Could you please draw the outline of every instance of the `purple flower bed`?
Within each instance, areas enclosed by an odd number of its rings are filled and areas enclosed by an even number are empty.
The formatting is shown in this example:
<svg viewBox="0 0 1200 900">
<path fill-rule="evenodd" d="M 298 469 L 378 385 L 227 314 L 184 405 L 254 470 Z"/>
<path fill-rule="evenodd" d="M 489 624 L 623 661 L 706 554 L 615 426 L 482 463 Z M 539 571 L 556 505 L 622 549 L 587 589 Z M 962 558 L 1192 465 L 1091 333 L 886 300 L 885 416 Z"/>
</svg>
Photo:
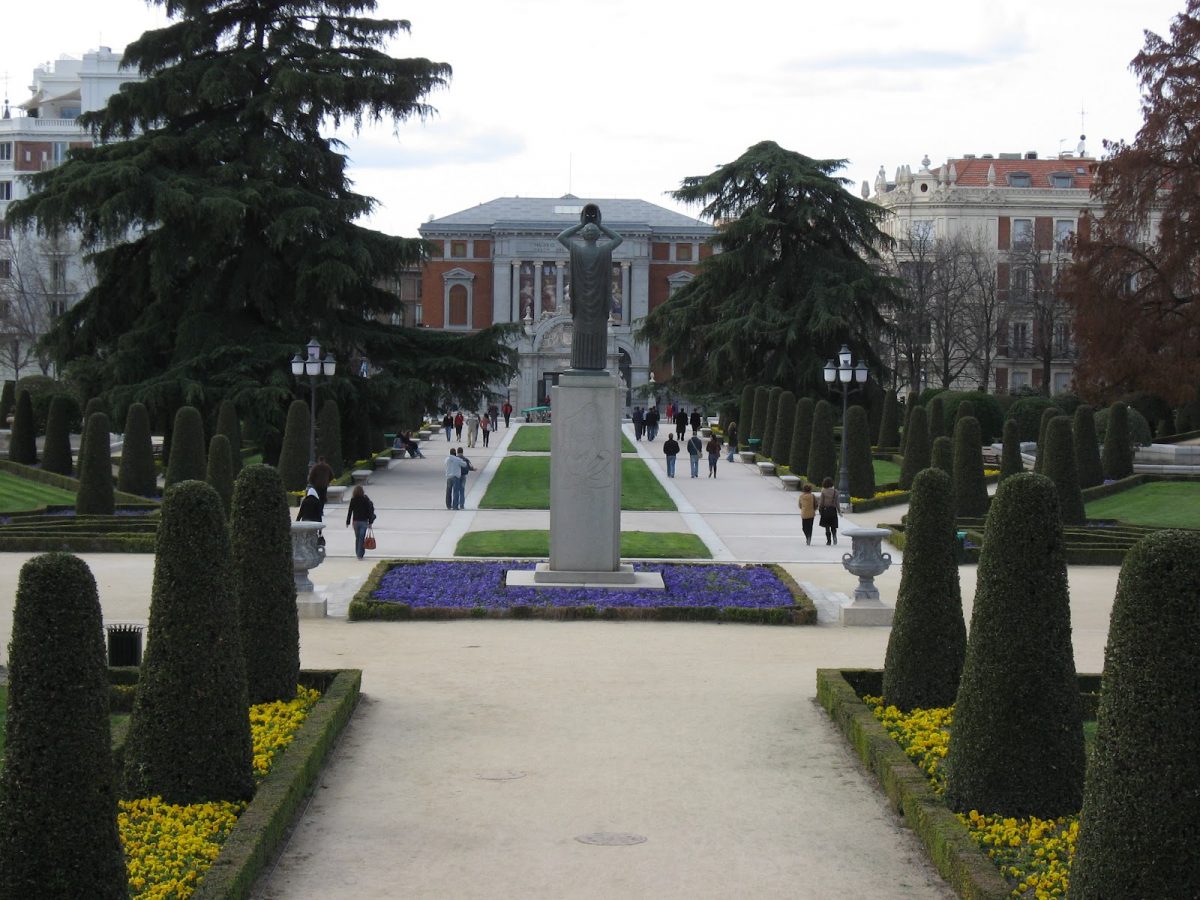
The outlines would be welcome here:
<svg viewBox="0 0 1200 900">
<path fill-rule="evenodd" d="M 795 602 L 787 586 L 766 566 L 705 565 L 634 563 L 636 571 L 663 573 L 665 591 L 582 588 L 556 588 L 506 587 L 505 572 L 511 569 L 532 569 L 536 563 L 527 560 L 486 562 L 425 562 L 396 565 L 382 577 L 379 588 L 371 595 L 374 600 L 408 605 L 414 608 L 427 608 L 508 610 L 520 606 L 594 607 L 598 610 L 623 607 L 646 608 L 679 607 L 767 609 L 792 607 Z"/>
</svg>

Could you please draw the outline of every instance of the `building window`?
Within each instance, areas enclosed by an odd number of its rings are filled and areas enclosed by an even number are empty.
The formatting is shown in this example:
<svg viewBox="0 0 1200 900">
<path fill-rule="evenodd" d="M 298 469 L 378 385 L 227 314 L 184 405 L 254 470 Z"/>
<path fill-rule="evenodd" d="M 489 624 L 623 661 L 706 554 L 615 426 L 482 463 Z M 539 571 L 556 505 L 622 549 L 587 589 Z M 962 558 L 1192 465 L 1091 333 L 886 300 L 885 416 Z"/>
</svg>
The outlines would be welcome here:
<svg viewBox="0 0 1200 900">
<path fill-rule="evenodd" d="M 7 180 L 3 181 L 0 181 L 0 201 L 7 201 L 12 199 L 12 182 Z"/>
<path fill-rule="evenodd" d="M 451 258 L 466 258 L 467 254 L 467 245 L 465 241 L 451 241 Z"/>
<path fill-rule="evenodd" d="M 64 107 L 60 110 L 59 117 L 65 119 L 77 119 L 81 114 L 81 107 Z"/>
<path fill-rule="evenodd" d="M 1067 372 L 1056 372 L 1053 376 L 1053 394 L 1061 394 L 1067 392 L 1070 388 L 1071 373 Z"/>
<path fill-rule="evenodd" d="M 0 280 L 7 280 L 12 278 L 12 261 L 9 259 L 0 259 Z"/>
<path fill-rule="evenodd" d="M 464 328 L 468 326 L 468 294 L 467 289 L 464 285 L 458 284 L 451 287 L 449 291 L 448 317 L 447 326 Z"/>
<path fill-rule="evenodd" d="M 693 260 L 693 246 L 689 243 L 678 243 L 675 248 L 676 252 L 676 261 L 683 262 L 689 262 Z"/>
<path fill-rule="evenodd" d="M 12 234 L 11 229 L 11 225 L 5 219 L 0 219 L 0 240 L 7 241 L 11 241 Z"/>
<path fill-rule="evenodd" d="M 1056 220 L 1054 225 L 1055 231 L 1054 241 L 1056 249 L 1064 250 L 1074 233 L 1075 225 L 1074 220 L 1061 220 Z"/>
<path fill-rule="evenodd" d="M 1060 356 L 1064 356 L 1068 354 L 1070 350 L 1070 329 L 1068 323 L 1063 322 L 1055 323 L 1053 331 L 1054 349 L 1055 355 Z"/>
<path fill-rule="evenodd" d="M 13 142 L 0 142 L 0 161 L 7 162 L 11 162 L 13 158 Z"/>
<path fill-rule="evenodd" d="M 48 258 L 47 262 L 47 266 L 49 274 L 50 290 L 55 293 L 66 293 L 66 259 L 60 256 L 53 256 Z"/>
<path fill-rule="evenodd" d="M 456 267 L 443 275 L 443 324 L 446 329 L 464 329 L 472 327 L 473 317 L 473 286 L 474 274 L 464 269 Z"/>
<path fill-rule="evenodd" d="M 1028 355 L 1029 351 L 1029 347 L 1028 324 L 1023 322 L 1012 324 L 1012 339 L 1010 347 L 1010 355 L 1013 357 L 1020 357 Z"/>
<path fill-rule="evenodd" d="M 1073 176 L 1068 173 L 1054 173 L 1049 176 L 1051 187 L 1056 188 L 1073 188 Z"/>
<path fill-rule="evenodd" d="M 1032 176 L 1026 172 L 1012 172 L 1007 175 L 1008 186 L 1016 188 L 1027 188 L 1032 187 Z"/>
<path fill-rule="evenodd" d="M 1011 374 L 1010 383 L 1010 389 L 1014 391 L 1030 386 L 1030 376 L 1028 371 L 1018 371 L 1014 370 Z"/>
<path fill-rule="evenodd" d="M 1034 224 L 1032 219 L 1012 219 L 1012 245 L 1015 247 L 1027 247 L 1032 245 L 1034 233 Z"/>
<path fill-rule="evenodd" d="M 51 155 L 52 160 L 55 165 L 60 164 L 65 161 L 69 146 L 68 142 L 55 142 L 52 144 Z"/>
<path fill-rule="evenodd" d="M 1011 270 L 1010 277 L 1010 299 L 1016 302 L 1024 301 L 1028 298 L 1030 287 L 1030 269 L 1024 265 L 1014 265 Z"/>
</svg>

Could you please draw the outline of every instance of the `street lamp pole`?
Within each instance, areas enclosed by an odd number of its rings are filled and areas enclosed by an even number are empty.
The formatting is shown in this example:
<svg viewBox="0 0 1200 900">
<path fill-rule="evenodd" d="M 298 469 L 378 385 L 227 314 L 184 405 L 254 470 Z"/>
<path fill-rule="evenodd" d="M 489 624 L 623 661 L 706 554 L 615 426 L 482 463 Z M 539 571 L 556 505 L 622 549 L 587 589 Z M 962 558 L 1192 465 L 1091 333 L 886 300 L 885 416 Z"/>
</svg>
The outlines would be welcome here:
<svg viewBox="0 0 1200 900">
<path fill-rule="evenodd" d="M 868 377 L 868 368 L 861 359 L 857 367 L 853 366 L 852 354 L 847 345 L 843 344 L 836 360 L 830 359 L 824 367 L 824 378 L 830 390 L 841 392 L 843 410 L 838 489 L 838 500 L 841 511 L 848 512 L 850 508 L 850 497 L 847 452 L 847 431 L 846 422 L 849 394 L 862 388 Z"/>
<path fill-rule="evenodd" d="M 296 354 L 291 361 L 291 372 L 298 380 L 303 376 L 307 377 L 310 388 L 310 423 L 309 446 L 309 469 L 316 463 L 316 388 L 321 375 L 326 379 L 332 378 L 336 369 L 336 361 L 331 351 L 322 360 L 320 343 L 314 337 L 303 350 L 306 355 Z"/>
</svg>

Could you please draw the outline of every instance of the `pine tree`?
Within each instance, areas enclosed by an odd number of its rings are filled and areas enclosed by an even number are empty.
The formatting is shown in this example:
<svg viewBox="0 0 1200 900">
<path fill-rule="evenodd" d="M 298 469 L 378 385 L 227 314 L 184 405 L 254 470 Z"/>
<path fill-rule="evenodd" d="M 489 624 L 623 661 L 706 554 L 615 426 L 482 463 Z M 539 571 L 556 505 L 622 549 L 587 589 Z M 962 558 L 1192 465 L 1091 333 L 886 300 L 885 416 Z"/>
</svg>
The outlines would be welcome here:
<svg viewBox="0 0 1200 900">
<path fill-rule="evenodd" d="M 855 405 L 848 408 L 844 425 L 846 429 L 846 445 L 850 497 L 869 499 L 875 495 L 874 471 L 867 412 L 862 406 Z"/>
<path fill-rule="evenodd" d="M 341 434 L 340 411 L 335 400 L 329 399 L 322 405 L 317 422 L 317 454 L 324 457 L 333 470 L 335 477 L 340 477 L 344 468 Z"/>
<path fill-rule="evenodd" d="M 95 412 L 87 421 L 81 446 L 81 457 L 79 463 L 79 485 L 77 490 L 75 507 L 77 515 L 113 515 L 115 506 L 109 437 L 111 428 L 107 415 Z"/>
<path fill-rule="evenodd" d="M 309 467 L 309 448 L 310 414 L 308 404 L 301 400 L 294 400 L 289 408 L 282 447 L 278 466 L 285 489 L 289 491 L 298 491 L 305 489 Z M 362 458 L 370 454 L 368 450 Z"/>
<path fill-rule="evenodd" d="M 73 473 L 73 460 L 69 429 L 70 401 L 65 395 L 56 395 L 51 401 L 43 450 L 42 468 L 46 471 L 68 476 Z"/>
<path fill-rule="evenodd" d="M 165 486 L 169 487 L 184 480 L 193 480 L 204 481 L 207 475 L 207 464 L 203 421 L 199 410 L 190 406 L 183 406 L 176 414 L 172 431 L 172 449 L 165 476 Z"/>
<path fill-rule="evenodd" d="M 803 397 L 797 400 L 790 454 L 788 465 L 793 475 L 806 475 L 811 444 L 812 430 L 815 406 L 814 401 L 808 397 Z"/>
<path fill-rule="evenodd" d="M 1021 455 L 1020 446 L 1020 423 L 1014 419 L 1009 419 L 1004 422 L 1000 475 L 998 480 L 1002 482 L 1009 477 L 1024 471 L 1024 461 Z"/>
<path fill-rule="evenodd" d="M 152 438 L 148 413 L 144 404 L 134 403 L 129 406 L 126 417 L 121 458 L 118 473 L 118 487 L 121 491 L 147 497 L 154 497 L 157 493 L 157 474 L 154 461 Z"/>
<path fill-rule="evenodd" d="M 910 411 L 906 431 L 906 445 L 901 467 L 900 486 L 901 490 L 910 490 L 917 473 L 928 467 L 931 461 L 931 449 L 927 427 L 927 414 L 924 408 L 917 406 Z"/>
<path fill-rule="evenodd" d="M 953 481 L 955 512 L 957 517 L 981 517 L 986 514 L 989 502 L 980 449 L 980 426 L 976 418 L 968 416 L 957 420 L 954 431 Z"/>
<path fill-rule="evenodd" d="M 792 391 L 784 391 L 780 397 L 778 406 L 776 430 L 772 450 L 772 459 L 780 465 L 787 465 L 791 457 L 791 447 L 794 434 L 796 406 L 796 398 Z"/>
<path fill-rule="evenodd" d="M 28 391 L 22 390 L 18 394 L 10 435 L 8 457 L 10 461 L 26 465 L 34 465 L 37 461 L 36 438 L 36 429 L 31 398 Z"/>
<path fill-rule="evenodd" d="M 221 500 L 223 510 L 227 518 L 230 513 L 234 482 L 232 455 L 228 439 L 224 434 L 215 434 L 210 442 L 207 462 L 206 481 L 217 493 Z"/>
<path fill-rule="evenodd" d="M 879 450 L 895 448 L 899 446 L 898 407 L 898 402 L 894 391 L 886 390 L 877 443 Z"/>
<path fill-rule="evenodd" d="M 837 452 L 834 444 L 833 429 L 833 407 L 828 401 L 822 400 L 816 403 L 813 416 L 808 460 L 806 466 L 806 474 L 810 481 L 818 485 L 827 477 L 837 478 Z"/>
<path fill-rule="evenodd" d="M 224 435 L 229 443 L 232 467 L 232 475 L 235 479 L 242 467 L 242 450 L 243 446 L 241 426 L 236 407 L 231 400 L 225 400 L 220 404 L 216 429 L 216 434 Z"/>
</svg>

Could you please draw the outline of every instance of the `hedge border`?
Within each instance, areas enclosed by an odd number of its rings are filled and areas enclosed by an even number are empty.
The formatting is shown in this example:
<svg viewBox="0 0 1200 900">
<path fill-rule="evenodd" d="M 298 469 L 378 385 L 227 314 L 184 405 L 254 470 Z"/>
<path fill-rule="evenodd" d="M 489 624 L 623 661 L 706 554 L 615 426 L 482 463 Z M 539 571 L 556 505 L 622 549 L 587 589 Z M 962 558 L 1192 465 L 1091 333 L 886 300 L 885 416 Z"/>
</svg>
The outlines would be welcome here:
<svg viewBox="0 0 1200 900">
<path fill-rule="evenodd" d="M 430 560 L 401 558 L 379 561 L 351 600 L 347 615 L 349 621 L 392 621 L 484 619 L 536 619 L 558 621 L 594 620 L 617 621 L 699 621 L 729 623 L 777 625 L 816 625 L 818 613 L 813 602 L 780 564 L 767 564 L 767 568 L 787 587 L 794 601 L 794 606 L 769 609 L 752 609 L 736 607 L 665 607 L 659 608 L 621 607 L 599 610 L 595 607 L 566 607 L 516 606 L 506 610 L 481 608 L 413 608 L 407 604 L 374 600 L 370 597 L 378 588 L 385 574 L 397 565 L 420 564 Z M 688 560 L 680 563 L 687 565 L 713 565 L 705 562 Z M 653 559 L 654 564 L 667 561 Z M 467 562 L 474 560 L 460 559 L 454 561 Z"/>
<path fill-rule="evenodd" d="M 0 471 L 5 471 L 28 480 L 77 493 L 79 486 L 79 479 L 45 471 L 38 468 L 16 463 L 6 459 L 0 459 Z M 118 506 L 145 506 L 156 508 L 160 505 L 155 499 L 114 490 L 114 500 Z"/>
</svg>

